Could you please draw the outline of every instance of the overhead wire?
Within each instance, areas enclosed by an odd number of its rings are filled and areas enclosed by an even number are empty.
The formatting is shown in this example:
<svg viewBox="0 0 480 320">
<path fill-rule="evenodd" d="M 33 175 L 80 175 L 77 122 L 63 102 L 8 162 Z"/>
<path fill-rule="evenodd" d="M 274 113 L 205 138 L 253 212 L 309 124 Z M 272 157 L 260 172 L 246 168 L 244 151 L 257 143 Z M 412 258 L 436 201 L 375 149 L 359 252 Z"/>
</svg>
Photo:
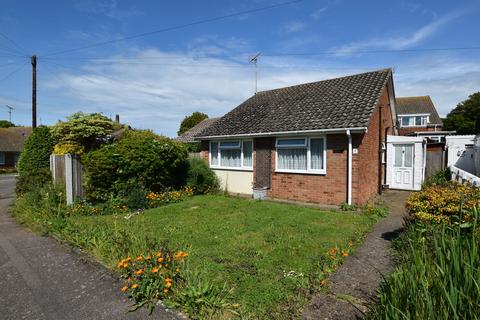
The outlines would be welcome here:
<svg viewBox="0 0 480 320">
<path fill-rule="evenodd" d="M 237 12 L 205 19 L 195 21 L 188 23 L 182 24 L 161 29 L 132 35 L 115 39 L 91 44 L 74 48 L 62 50 L 55 52 L 49 53 L 42 56 L 46 57 L 53 56 L 68 53 L 87 49 L 111 44 L 127 40 L 130 40 L 155 34 L 163 33 L 176 30 L 183 29 L 189 27 L 213 22 L 223 20 L 234 17 L 254 13 L 259 12 L 303 2 L 305 0 L 293 0 L 256 8 Z"/>
</svg>

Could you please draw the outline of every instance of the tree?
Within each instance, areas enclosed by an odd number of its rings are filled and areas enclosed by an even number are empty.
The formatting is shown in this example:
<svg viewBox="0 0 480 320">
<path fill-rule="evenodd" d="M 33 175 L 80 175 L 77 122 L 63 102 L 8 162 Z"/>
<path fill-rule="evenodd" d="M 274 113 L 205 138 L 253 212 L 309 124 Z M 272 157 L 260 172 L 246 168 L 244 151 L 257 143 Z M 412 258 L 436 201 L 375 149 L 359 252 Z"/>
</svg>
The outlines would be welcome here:
<svg viewBox="0 0 480 320">
<path fill-rule="evenodd" d="M 181 135 L 199 123 L 208 118 L 208 115 L 200 112 L 193 112 L 190 116 L 186 116 L 181 123 L 180 127 L 178 132 L 177 133 L 179 137 Z"/>
<path fill-rule="evenodd" d="M 50 154 L 52 153 L 55 142 L 48 127 L 41 126 L 34 129 L 31 135 L 26 140 L 24 146 L 17 164 L 17 168 L 19 173 L 19 179 L 17 180 L 16 189 L 17 194 L 22 194 L 36 189 L 51 181 L 50 164 Z"/>
<path fill-rule="evenodd" d="M 447 116 L 443 121 L 445 130 L 456 130 L 457 134 L 475 134 L 475 122 L 480 114 L 480 92 L 476 92 L 468 97 L 468 99 L 459 103 Z"/>
<path fill-rule="evenodd" d="M 0 128 L 4 128 L 15 127 L 15 126 L 16 125 L 11 122 L 7 120 L 0 120 Z"/>
<path fill-rule="evenodd" d="M 51 129 L 54 136 L 58 141 L 60 145 L 67 145 L 79 147 L 79 149 L 86 149 L 87 151 L 93 148 L 112 133 L 114 129 L 114 124 L 112 120 L 105 116 L 99 113 L 86 114 L 79 112 L 67 117 L 67 121 L 60 121 Z"/>
</svg>

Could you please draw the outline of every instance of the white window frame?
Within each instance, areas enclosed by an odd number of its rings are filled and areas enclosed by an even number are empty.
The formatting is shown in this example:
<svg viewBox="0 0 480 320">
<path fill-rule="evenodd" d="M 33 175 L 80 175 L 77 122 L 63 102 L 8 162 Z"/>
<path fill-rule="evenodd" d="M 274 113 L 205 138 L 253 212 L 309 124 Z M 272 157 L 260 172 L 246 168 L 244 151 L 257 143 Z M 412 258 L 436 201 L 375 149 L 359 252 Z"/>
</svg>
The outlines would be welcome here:
<svg viewBox="0 0 480 320">
<path fill-rule="evenodd" d="M 298 137 L 277 137 L 275 144 L 275 172 L 284 173 L 289 173 L 312 174 L 325 175 L 327 172 L 327 139 L 326 135 L 318 135 L 320 136 Z M 291 148 L 306 149 L 307 151 L 307 170 L 279 169 L 278 166 L 278 148 L 283 149 L 293 149 Z M 323 169 L 311 169 L 311 139 L 323 139 L 324 146 L 323 151 Z M 283 140 L 285 139 L 305 139 L 306 143 L 305 146 L 294 145 L 290 146 L 286 145 L 278 146 L 278 140 Z"/>
<path fill-rule="evenodd" d="M 429 114 L 400 114 L 396 116 L 399 118 L 400 125 L 402 128 L 409 127 L 423 127 L 427 126 L 430 122 L 429 116 L 431 115 Z M 414 117 L 414 123 L 413 125 L 407 124 L 406 126 L 403 122 L 403 118 L 405 117 Z M 422 124 L 420 125 L 416 125 L 416 117 L 421 117 L 422 119 Z M 424 123 L 423 118 L 426 118 Z"/>
<path fill-rule="evenodd" d="M 5 152 L 0 152 L 0 165 L 5 165 L 5 156 L 6 158 Z"/>
<path fill-rule="evenodd" d="M 254 148 L 252 139 L 230 139 L 228 140 L 217 140 L 209 141 L 209 164 L 210 168 L 215 169 L 221 169 L 236 170 L 247 171 L 245 170 L 252 171 L 253 169 L 253 158 Z M 240 148 L 240 161 L 241 167 L 237 167 L 221 166 L 221 149 L 230 150 L 236 149 Z M 252 166 L 244 166 L 244 152 L 243 148 L 244 142 L 251 142 L 252 146 Z M 218 161 L 218 165 L 212 165 L 212 158 L 211 149 L 212 151 L 211 144 L 213 143 L 218 143 L 217 152 Z M 233 142 L 231 141 L 239 142 L 240 146 L 238 147 L 220 147 L 221 142 Z"/>
</svg>

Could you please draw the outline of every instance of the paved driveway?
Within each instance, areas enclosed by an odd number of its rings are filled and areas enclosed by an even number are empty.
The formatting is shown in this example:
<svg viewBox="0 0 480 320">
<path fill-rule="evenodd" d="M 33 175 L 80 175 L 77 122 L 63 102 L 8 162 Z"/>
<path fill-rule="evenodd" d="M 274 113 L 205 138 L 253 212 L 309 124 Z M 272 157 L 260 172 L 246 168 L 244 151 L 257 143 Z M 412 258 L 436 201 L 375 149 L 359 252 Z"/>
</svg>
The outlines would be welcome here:
<svg viewBox="0 0 480 320">
<path fill-rule="evenodd" d="M 119 290 L 120 283 L 102 267 L 87 261 L 67 247 L 61 245 L 51 238 L 35 235 L 16 223 L 10 216 L 7 209 L 14 199 L 15 176 L 0 175 L 0 319 L 144 319 L 148 317 L 144 309 L 133 313 L 127 313 L 131 304 Z M 152 318 L 159 319 L 176 319 L 174 315 L 163 310 L 157 308 Z"/>
</svg>

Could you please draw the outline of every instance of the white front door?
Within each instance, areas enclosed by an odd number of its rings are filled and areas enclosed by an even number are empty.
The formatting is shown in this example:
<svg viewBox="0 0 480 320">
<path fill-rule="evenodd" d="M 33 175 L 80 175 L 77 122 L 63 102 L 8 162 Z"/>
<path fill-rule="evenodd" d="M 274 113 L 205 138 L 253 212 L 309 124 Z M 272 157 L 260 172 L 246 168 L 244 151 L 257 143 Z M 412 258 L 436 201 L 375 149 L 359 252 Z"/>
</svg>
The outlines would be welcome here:
<svg viewBox="0 0 480 320">
<path fill-rule="evenodd" d="M 394 144 L 394 156 L 393 175 L 392 188 L 397 189 L 413 190 L 414 162 L 414 144 Z"/>
</svg>

